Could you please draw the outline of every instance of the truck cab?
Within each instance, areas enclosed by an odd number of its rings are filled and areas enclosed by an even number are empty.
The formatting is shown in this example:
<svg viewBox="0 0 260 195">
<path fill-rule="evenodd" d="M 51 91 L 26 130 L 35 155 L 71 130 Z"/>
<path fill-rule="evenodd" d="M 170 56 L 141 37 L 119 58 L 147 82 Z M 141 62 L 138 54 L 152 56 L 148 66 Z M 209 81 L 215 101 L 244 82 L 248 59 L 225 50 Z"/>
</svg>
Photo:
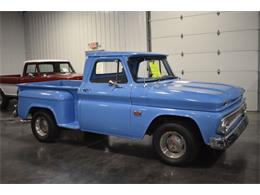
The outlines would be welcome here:
<svg viewBox="0 0 260 195">
<path fill-rule="evenodd" d="M 0 108 L 5 109 L 8 105 L 10 99 L 17 98 L 17 84 L 24 83 L 38 82 L 56 80 L 82 80 L 82 74 L 77 74 L 71 64 L 69 60 L 46 59 L 42 59 L 40 60 L 30 60 L 24 62 L 24 67 L 22 75 L 18 74 L 14 75 L 0 75 Z"/>
<path fill-rule="evenodd" d="M 53 77 L 57 77 L 58 75 L 71 74 L 76 74 L 74 69 L 71 65 L 71 63 L 67 60 L 32 60 L 28 61 L 25 61 L 24 66 L 22 81 L 23 83 L 32 82 L 37 82 L 43 81 L 44 78 L 49 77 L 49 78 Z"/>
<path fill-rule="evenodd" d="M 182 165 L 193 161 L 197 156 L 202 146 L 206 146 L 216 149 L 223 150 L 231 145 L 245 129 L 248 123 L 246 112 L 246 106 L 242 88 L 220 83 L 196 82 L 182 80 L 174 75 L 167 60 L 167 56 L 163 54 L 140 52 L 90 52 L 87 57 L 85 64 L 84 76 L 82 81 L 52 81 L 19 85 L 19 92 L 18 113 L 21 118 L 25 119 L 32 115 L 32 132 L 38 140 L 44 142 L 54 141 L 58 133 L 58 127 L 73 129 L 80 129 L 81 131 L 118 136 L 134 139 L 141 139 L 146 135 L 153 135 L 153 144 L 156 152 L 161 160 L 172 165 Z"/>
</svg>

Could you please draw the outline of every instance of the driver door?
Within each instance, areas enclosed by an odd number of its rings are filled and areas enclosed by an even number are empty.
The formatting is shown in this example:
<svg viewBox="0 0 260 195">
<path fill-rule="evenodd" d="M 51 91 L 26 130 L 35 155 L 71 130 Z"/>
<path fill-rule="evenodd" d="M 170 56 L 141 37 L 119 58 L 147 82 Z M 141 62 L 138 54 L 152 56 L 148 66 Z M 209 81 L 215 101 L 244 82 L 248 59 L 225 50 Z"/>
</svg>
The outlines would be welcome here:
<svg viewBox="0 0 260 195">
<path fill-rule="evenodd" d="M 129 80 L 125 72 L 125 66 L 121 59 L 111 58 L 102 58 L 102 60 L 96 61 L 88 81 L 86 81 L 83 83 L 79 92 L 79 120 L 80 126 L 82 130 L 86 130 L 94 132 L 115 135 L 128 136 L 130 128 L 130 120 L 131 102 L 130 98 L 131 88 L 129 84 Z"/>
<path fill-rule="evenodd" d="M 38 73 L 37 64 L 33 63 L 31 64 L 27 64 L 24 71 L 23 77 L 21 79 L 21 83 L 25 83 L 34 82 L 38 81 L 35 79 L 38 77 Z"/>
</svg>

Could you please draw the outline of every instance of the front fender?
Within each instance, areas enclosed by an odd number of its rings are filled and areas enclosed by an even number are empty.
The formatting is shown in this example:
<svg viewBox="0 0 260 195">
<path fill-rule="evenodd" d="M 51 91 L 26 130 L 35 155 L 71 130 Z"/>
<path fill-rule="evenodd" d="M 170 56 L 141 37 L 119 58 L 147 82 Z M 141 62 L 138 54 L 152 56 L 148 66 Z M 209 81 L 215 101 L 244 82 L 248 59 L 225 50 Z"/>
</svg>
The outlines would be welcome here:
<svg viewBox="0 0 260 195">
<path fill-rule="evenodd" d="M 167 115 L 168 116 L 173 116 L 184 117 L 192 119 L 197 125 L 198 126 L 204 142 L 205 144 L 209 144 L 209 138 L 216 134 L 216 130 L 218 127 L 220 119 L 221 121 L 222 116 L 220 113 L 214 112 L 190 111 L 192 110 L 169 109 L 153 107 L 133 106 L 131 113 L 134 113 L 134 111 L 141 111 L 141 116 L 136 116 L 133 114 L 131 114 L 131 128 L 133 131 L 132 133 L 136 138 L 141 139 L 144 137 L 146 132 L 150 125 L 153 121 L 155 119 L 158 117 Z"/>
</svg>

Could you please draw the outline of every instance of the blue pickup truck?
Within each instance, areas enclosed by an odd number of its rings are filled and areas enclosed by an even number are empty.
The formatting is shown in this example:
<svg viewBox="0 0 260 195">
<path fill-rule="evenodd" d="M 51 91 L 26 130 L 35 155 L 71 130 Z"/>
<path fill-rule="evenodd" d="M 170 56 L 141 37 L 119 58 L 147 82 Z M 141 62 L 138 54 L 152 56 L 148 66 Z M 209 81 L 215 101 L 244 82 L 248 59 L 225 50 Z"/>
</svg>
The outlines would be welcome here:
<svg viewBox="0 0 260 195">
<path fill-rule="evenodd" d="M 53 142 L 58 135 L 59 128 L 78 129 L 82 131 L 108 135 L 118 136 L 135 139 L 141 139 L 146 135 L 153 135 L 153 146 L 160 159 L 165 162 L 174 165 L 181 165 L 189 163 L 195 160 L 202 146 L 208 146 L 214 149 L 224 150 L 234 142 L 245 129 L 248 123 L 246 112 L 246 106 L 243 89 L 226 84 L 202 82 L 194 82 L 182 80 L 174 75 L 167 61 L 167 56 L 162 54 L 139 52 L 119 52 L 97 51 L 88 53 L 85 65 L 83 81 L 64 80 L 23 84 L 19 84 L 18 115 L 23 119 L 27 119 L 31 115 L 31 125 L 33 134 L 40 142 Z"/>
</svg>

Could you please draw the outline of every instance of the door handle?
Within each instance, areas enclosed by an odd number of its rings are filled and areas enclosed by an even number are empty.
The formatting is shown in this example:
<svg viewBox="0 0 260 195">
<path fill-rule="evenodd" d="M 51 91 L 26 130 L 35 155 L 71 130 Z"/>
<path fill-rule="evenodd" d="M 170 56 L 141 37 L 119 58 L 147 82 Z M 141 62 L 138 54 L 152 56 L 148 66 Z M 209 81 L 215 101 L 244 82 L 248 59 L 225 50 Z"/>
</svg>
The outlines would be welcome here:
<svg viewBox="0 0 260 195">
<path fill-rule="evenodd" d="M 92 89 L 88 88 L 83 88 L 82 91 L 84 92 L 88 92 Z"/>
</svg>

